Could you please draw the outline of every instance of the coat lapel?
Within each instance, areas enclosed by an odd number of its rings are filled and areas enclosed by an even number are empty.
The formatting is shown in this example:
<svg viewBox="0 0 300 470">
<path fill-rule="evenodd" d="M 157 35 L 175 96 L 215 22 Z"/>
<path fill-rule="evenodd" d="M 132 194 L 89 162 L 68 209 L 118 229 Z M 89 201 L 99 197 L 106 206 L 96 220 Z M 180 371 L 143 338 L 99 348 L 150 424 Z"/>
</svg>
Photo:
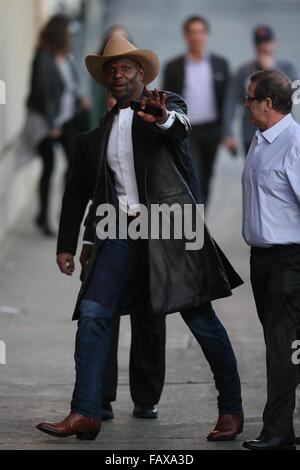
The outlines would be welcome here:
<svg viewBox="0 0 300 470">
<path fill-rule="evenodd" d="M 94 191 L 93 199 L 97 205 L 101 202 L 108 202 L 109 198 L 108 182 L 107 173 L 107 167 L 106 163 L 107 159 L 107 148 L 112 127 L 116 111 L 116 107 L 115 107 L 105 115 L 102 120 L 99 129 L 99 139 L 98 148 L 95 148 L 95 152 L 97 153 L 97 174 L 96 183 Z"/>
<path fill-rule="evenodd" d="M 148 147 L 149 139 L 147 139 L 148 134 L 150 130 L 149 125 L 140 118 L 135 111 L 132 126 L 132 137 L 135 169 L 136 177 L 140 199 L 140 203 L 146 203 L 146 184 L 145 180 L 147 165 L 148 167 L 149 156 L 150 152 Z"/>
<path fill-rule="evenodd" d="M 183 56 L 179 58 L 178 62 L 177 73 L 176 71 L 178 83 L 178 88 L 177 92 L 180 96 L 182 94 L 184 90 L 185 72 L 185 57 Z"/>
</svg>

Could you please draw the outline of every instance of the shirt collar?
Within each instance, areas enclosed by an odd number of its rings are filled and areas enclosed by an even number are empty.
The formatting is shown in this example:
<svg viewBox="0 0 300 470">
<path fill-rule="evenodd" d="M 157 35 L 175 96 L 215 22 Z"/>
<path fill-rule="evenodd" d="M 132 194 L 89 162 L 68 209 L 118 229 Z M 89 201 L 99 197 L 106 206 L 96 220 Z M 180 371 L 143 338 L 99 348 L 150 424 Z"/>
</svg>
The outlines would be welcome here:
<svg viewBox="0 0 300 470">
<path fill-rule="evenodd" d="M 287 115 L 270 128 L 263 132 L 259 131 L 257 131 L 255 135 L 256 135 L 258 143 L 259 143 L 264 139 L 271 143 L 292 123 L 293 119 L 290 113 Z"/>
<path fill-rule="evenodd" d="M 186 64 L 190 64 L 194 65 L 203 63 L 204 62 L 208 62 L 210 59 L 210 54 L 209 52 L 205 52 L 201 61 L 196 61 L 192 59 L 189 55 L 190 54 L 186 54 L 185 59 Z"/>
</svg>

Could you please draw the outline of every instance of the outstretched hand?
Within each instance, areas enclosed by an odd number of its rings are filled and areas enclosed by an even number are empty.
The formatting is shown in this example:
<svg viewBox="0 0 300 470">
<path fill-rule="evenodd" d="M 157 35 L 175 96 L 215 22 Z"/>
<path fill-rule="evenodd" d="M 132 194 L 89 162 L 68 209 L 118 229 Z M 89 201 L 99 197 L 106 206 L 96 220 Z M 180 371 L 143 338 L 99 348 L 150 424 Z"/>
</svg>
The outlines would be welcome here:
<svg viewBox="0 0 300 470">
<path fill-rule="evenodd" d="M 142 98 L 140 103 L 143 110 L 145 109 L 146 105 L 153 105 L 159 107 L 163 110 L 163 115 L 160 117 L 152 116 L 154 115 L 146 113 L 143 111 L 139 111 L 138 114 L 144 121 L 151 123 L 156 123 L 161 124 L 167 121 L 168 115 L 166 107 L 166 93 L 159 93 L 158 89 L 155 88 L 153 92 L 147 88 L 145 90 L 145 96 Z"/>
</svg>

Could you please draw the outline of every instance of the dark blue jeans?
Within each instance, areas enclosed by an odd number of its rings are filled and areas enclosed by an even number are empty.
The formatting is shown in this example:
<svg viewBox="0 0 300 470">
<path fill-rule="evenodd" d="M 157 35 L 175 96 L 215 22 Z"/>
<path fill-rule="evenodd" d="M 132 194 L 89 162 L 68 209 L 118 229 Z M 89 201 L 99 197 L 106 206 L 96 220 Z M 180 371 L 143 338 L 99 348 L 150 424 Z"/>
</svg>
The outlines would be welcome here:
<svg viewBox="0 0 300 470">
<path fill-rule="evenodd" d="M 72 411 L 89 417 L 101 417 L 101 395 L 103 374 L 109 351 L 111 323 L 113 317 L 117 314 L 119 305 L 127 289 L 136 282 L 144 269 L 143 262 L 146 256 L 145 242 L 141 240 L 106 240 L 100 252 L 88 286 L 80 306 L 81 313 L 76 338 L 75 356 L 76 370 L 76 379 L 71 407 Z M 220 413 L 231 414 L 239 414 L 242 410 L 240 382 L 235 357 L 227 333 L 215 314 L 210 303 L 180 313 L 201 347 L 213 373 L 217 389 L 219 393 L 218 404 Z"/>
</svg>

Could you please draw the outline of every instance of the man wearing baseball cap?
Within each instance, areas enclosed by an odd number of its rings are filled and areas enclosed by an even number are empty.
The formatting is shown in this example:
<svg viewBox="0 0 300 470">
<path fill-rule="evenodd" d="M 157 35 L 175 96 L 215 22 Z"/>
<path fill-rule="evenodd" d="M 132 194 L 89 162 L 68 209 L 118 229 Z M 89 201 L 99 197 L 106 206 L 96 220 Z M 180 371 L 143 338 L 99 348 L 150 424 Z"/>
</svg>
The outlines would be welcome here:
<svg viewBox="0 0 300 470">
<path fill-rule="evenodd" d="M 258 25 L 253 31 L 253 41 L 255 52 L 255 59 L 241 66 L 233 77 L 231 81 L 225 106 L 224 125 L 224 139 L 223 143 L 230 153 L 234 155 L 237 153 L 238 145 L 234 133 L 233 127 L 235 114 L 238 108 L 243 109 L 242 122 L 242 140 L 245 154 L 247 154 L 253 137 L 256 131 L 254 124 L 250 120 L 248 114 L 244 107 L 244 102 L 249 79 L 252 74 L 258 71 L 263 70 L 276 69 L 281 71 L 287 75 L 291 81 L 298 80 L 300 76 L 298 68 L 292 63 L 286 60 L 276 59 L 276 53 L 277 45 L 275 33 L 271 27 L 267 25 Z"/>
</svg>

